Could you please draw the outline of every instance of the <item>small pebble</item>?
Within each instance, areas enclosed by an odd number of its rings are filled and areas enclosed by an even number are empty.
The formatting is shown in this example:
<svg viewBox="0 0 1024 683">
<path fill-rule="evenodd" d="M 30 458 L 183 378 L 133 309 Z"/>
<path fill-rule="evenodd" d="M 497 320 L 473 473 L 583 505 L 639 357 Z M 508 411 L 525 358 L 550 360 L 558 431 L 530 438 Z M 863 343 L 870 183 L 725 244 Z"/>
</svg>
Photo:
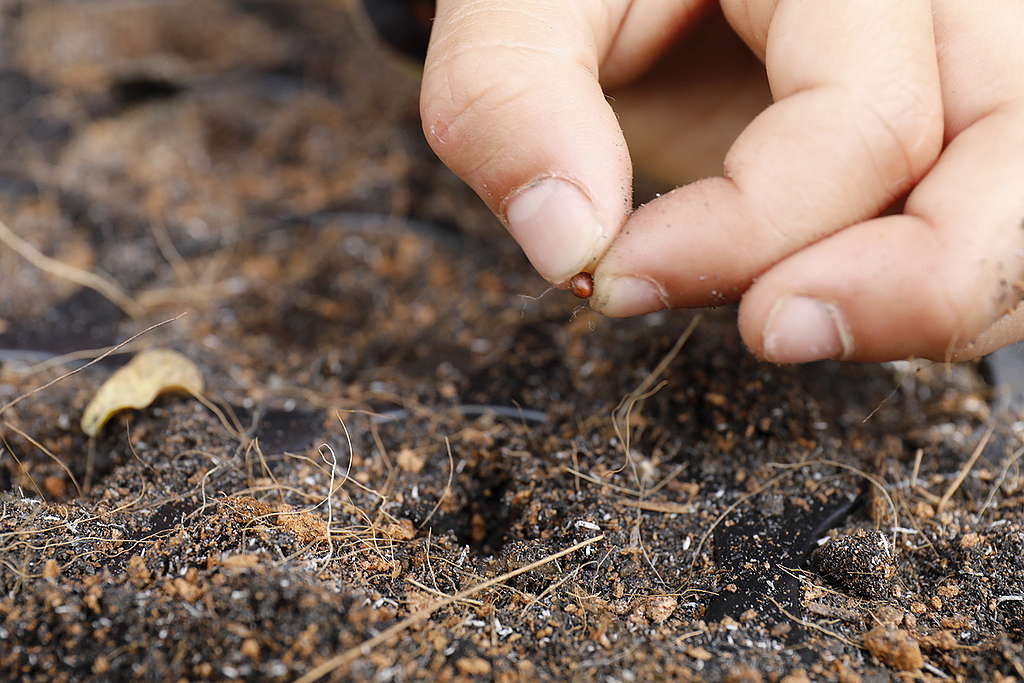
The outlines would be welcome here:
<svg viewBox="0 0 1024 683">
<path fill-rule="evenodd" d="M 896 670 L 909 671 L 919 669 L 925 664 L 918 644 L 907 631 L 879 626 L 863 636 L 864 647 L 880 661 Z"/>
</svg>

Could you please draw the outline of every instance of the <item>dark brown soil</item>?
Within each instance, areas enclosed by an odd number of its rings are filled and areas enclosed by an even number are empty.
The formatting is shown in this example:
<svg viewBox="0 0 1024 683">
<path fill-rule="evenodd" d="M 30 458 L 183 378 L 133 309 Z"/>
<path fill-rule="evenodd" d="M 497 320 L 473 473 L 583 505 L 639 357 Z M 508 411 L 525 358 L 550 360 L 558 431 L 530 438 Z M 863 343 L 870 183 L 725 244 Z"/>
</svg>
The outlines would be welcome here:
<svg viewBox="0 0 1024 683">
<path fill-rule="evenodd" d="M 107 297 L 32 265 L 8 245 L 0 245 L 0 406 L 99 355 L 57 356 L 108 346 L 182 312 L 187 316 L 145 334 L 128 349 L 174 347 L 200 365 L 219 415 L 192 398 L 166 395 L 148 409 L 120 414 L 92 441 L 77 426 L 86 402 L 129 354 L 116 353 L 0 412 L 0 675 L 6 680 L 292 680 L 332 660 L 329 678 L 359 680 L 889 680 L 1024 680 L 1024 480 L 1017 460 L 1020 422 L 991 408 L 992 390 L 977 367 L 916 365 L 776 367 L 755 362 L 738 341 L 731 310 L 711 311 L 626 421 L 614 413 L 669 353 L 693 315 L 682 312 L 614 322 L 595 316 L 564 291 L 529 300 L 546 289 L 477 200 L 433 158 L 418 134 L 415 70 L 394 60 L 355 28 L 339 2 L 198 0 L 66 2 L 0 2 L 0 218 L 44 255 L 115 281 L 131 298 L 130 315 Z M 359 650 L 390 626 L 440 600 L 594 538 L 600 540 L 431 611 Z M 996 433 L 954 493 L 943 500 L 991 421 Z"/>
</svg>

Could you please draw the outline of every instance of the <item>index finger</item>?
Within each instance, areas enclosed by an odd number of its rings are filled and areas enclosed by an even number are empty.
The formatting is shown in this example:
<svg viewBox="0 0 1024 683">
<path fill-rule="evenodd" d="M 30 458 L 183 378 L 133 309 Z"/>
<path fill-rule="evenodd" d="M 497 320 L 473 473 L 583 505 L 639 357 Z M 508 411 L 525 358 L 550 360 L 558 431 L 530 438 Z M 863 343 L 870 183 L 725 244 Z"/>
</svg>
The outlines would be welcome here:
<svg viewBox="0 0 1024 683">
<path fill-rule="evenodd" d="M 811 0 L 723 2 L 731 23 L 755 49 L 763 52 L 775 102 L 742 133 L 726 156 L 724 175 L 680 188 L 636 211 L 596 270 L 594 307 L 610 315 L 633 315 L 669 307 L 712 305 L 736 300 L 766 269 L 818 239 L 877 214 L 921 178 L 939 154 L 943 130 L 941 96 L 929 3 L 924 0 L 836 2 Z"/>
</svg>

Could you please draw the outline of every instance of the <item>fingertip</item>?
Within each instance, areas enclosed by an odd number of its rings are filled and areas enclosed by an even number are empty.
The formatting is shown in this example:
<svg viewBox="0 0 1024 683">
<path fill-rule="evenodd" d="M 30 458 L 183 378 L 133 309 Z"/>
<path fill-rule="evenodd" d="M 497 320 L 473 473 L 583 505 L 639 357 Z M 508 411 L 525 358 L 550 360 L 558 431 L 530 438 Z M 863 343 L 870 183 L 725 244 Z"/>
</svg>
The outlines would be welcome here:
<svg viewBox="0 0 1024 683">
<path fill-rule="evenodd" d="M 504 215 L 508 230 L 539 274 L 553 284 L 561 284 L 589 266 L 600 254 L 608 240 L 608 231 L 603 225 L 588 194 L 577 184 L 565 178 L 545 177 L 529 183 L 511 193 L 504 203 Z"/>
<path fill-rule="evenodd" d="M 505 0 L 489 0 L 469 14 L 454 2 L 438 20 L 425 67 L 420 107 L 425 136 L 442 161 L 475 190 L 511 233 L 541 276 L 559 286 L 579 271 L 591 268 L 617 233 L 632 205 L 632 169 L 622 132 L 597 79 L 598 63 L 592 29 L 569 4 L 532 5 Z"/>
<path fill-rule="evenodd" d="M 988 247 L 961 243 L 958 248 L 936 235 L 936 227 L 915 216 L 901 215 L 874 219 L 849 228 L 782 261 L 760 277 L 742 298 L 739 314 L 740 333 L 755 355 L 773 362 L 796 363 L 827 359 L 878 362 L 916 357 L 944 361 L 967 355 L 965 344 L 976 337 L 999 316 L 1000 307 L 1013 303 L 1000 285 L 1002 267 L 993 259 L 986 261 L 978 252 Z"/>
<path fill-rule="evenodd" d="M 778 363 L 802 363 L 830 359 L 840 360 L 852 357 L 855 349 L 853 335 L 838 304 L 806 296 L 790 295 L 778 299 L 770 310 L 760 335 L 756 335 L 747 342 L 765 360 Z"/>
<path fill-rule="evenodd" d="M 606 316 L 615 318 L 641 315 L 666 309 L 671 307 L 668 297 L 663 287 L 651 278 L 633 275 L 613 276 L 599 276 L 595 281 L 595 294 L 591 301 L 591 307 Z"/>
</svg>

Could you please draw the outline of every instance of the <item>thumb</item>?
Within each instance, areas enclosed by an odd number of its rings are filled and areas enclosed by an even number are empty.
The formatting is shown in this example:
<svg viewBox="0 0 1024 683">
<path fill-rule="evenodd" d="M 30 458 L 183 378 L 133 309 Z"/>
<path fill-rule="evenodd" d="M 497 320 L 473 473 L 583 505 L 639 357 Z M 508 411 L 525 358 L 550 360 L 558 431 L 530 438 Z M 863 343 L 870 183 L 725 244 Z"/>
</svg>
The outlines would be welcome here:
<svg viewBox="0 0 1024 683">
<path fill-rule="evenodd" d="M 588 15 L 598 3 L 569 0 L 474 0 L 440 1 L 425 66 L 421 98 L 423 128 L 429 142 L 442 161 L 474 189 L 502 221 L 540 274 L 550 282 L 559 285 L 581 270 L 587 269 L 603 252 L 615 236 L 631 208 L 632 169 L 622 132 L 598 82 L 598 67 L 613 27 Z"/>
</svg>

